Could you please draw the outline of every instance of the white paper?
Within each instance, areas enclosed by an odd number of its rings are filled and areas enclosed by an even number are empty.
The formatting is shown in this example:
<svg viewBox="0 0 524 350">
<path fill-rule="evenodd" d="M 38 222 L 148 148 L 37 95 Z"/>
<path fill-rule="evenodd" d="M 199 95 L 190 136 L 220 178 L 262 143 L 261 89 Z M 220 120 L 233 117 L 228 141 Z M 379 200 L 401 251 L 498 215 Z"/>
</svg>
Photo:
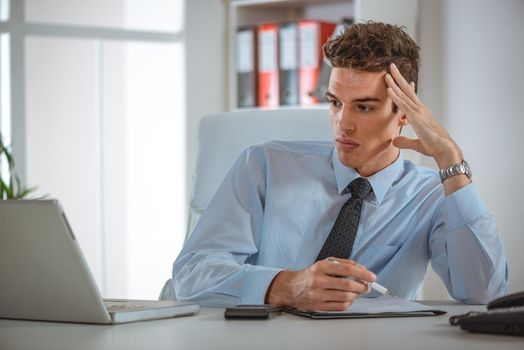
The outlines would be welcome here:
<svg viewBox="0 0 524 350">
<path fill-rule="evenodd" d="M 348 309 L 341 313 L 360 313 L 373 314 L 393 312 L 395 313 L 421 311 L 430 311 L 435 309 L 416 302 L 415 302 L 393 297 L 388 295 L 384 295 L 376 298 L 369 298 L 363 297 L 356 299 Z M 341 312 L 328 312 L 335 314 Z"/>
</svg>

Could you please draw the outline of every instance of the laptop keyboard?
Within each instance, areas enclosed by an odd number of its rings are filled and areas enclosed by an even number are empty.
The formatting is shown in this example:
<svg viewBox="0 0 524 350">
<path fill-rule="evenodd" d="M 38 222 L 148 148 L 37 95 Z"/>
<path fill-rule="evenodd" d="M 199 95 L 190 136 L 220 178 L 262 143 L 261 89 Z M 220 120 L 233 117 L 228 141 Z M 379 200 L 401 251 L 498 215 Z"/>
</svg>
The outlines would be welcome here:
<svg viewBox="0 0 524 350">
<path fill-rule="evenodd" d="M 105 306 L 110 312 L 127 311 L 125 310 L 140 309 L 148 307 L 146 305 L 142 305 L 125 302 L 118 303 L 112 302 L 105 302 Z"/>
</svg>

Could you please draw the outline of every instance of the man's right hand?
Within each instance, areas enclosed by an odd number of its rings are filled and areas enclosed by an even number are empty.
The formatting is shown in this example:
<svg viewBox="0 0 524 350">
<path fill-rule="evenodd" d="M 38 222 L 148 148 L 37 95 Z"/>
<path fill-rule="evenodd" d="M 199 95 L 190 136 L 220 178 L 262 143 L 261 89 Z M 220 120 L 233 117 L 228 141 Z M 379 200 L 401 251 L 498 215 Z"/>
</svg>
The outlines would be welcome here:
<svg viewBox="0 0 524 350">
<path fill-rule="evenodd" d="M 281 271 L 274 279 L 266 297 L 269 304 L 290 306 L 300 310 L 311 311 L 342 311 L 348 308 L 357 297 L 369 291 L 368 283 L 372 282 L 377 278 L 374 274 L 352 260 L 328 258 L 317 262 L 311 266 L 301 271 Z"/>
</svg>

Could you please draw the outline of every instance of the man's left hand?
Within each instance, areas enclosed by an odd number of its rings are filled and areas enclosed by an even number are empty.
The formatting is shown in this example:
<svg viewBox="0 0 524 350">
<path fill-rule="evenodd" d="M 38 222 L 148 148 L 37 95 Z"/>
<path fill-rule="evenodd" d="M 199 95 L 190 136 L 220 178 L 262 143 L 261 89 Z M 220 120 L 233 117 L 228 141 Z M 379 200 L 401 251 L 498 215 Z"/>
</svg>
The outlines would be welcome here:
<svg viewBox="0 0 524 350">
<path fill-rule="evenodd" d="M 385 79 L 388 88 L 387 90 L 388 94 L 397 107 L 404 113 L 408 121 L 412 126 L 419 139 L 410 139 L 402 136 L 396 137 L 393 141 L 393 145 L 402 149 L 412 149 L 423 154 L 434 158 L 437 164 L 440 169 L 459 163 L 464 159 L 460 148 L 454 141 L 443 127 L 441 127 L 433 117 L 431 113 L 418 97 L 415 91 L 414 82 L 408 83 L 401 74 L 396 65 L 392 63 L 390 66 L 390 74 L 386 74 Z M 456 176 L 445 181 L 444 185 L 446 194 L 449 194 L 457 190 L 470 183 L 470 179 L 463 175 L 461 176 Z"/>
<path fill-rule="evenodd" d="M 392 63 L 390 66 L 390 74 L 386 74 L 385 80 L 388 86 L 387 92 L 392 100 L 405 115 L 419 138 L 414 140 L 401 136 L 394 139 L 393 144 L 397 147 L 403 149 L 412 149 L 425 155 L 433 157 L 440 168 L 459 163 L 462 161 L 462 153 L 459 147 L 451 138 L 444 128 L 441 127 L 433 117 L 431 113 L 418 97 L 415 91 L 414 83 L 409 84 L 401 74 L 396 65 Z"/>
</svg>

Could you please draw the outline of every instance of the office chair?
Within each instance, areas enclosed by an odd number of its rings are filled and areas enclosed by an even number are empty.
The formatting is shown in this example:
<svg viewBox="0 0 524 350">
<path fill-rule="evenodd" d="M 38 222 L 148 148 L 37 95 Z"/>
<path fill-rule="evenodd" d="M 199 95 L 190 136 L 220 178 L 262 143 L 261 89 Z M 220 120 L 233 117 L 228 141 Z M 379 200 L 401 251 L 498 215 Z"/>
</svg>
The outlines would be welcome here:
<svg viewBox="0 0 524 350">
<path fill-rule="evenodd" d="M 241 110 L 204 116 L 200 122 L 197 139 L 196 159 L 192 179 L 192 189 L 190 198 L 186 239 L 191 233 L 202 214 L 232 165 L 243 150 L 251 145 L 270 140 L 295 141 L 332 141 L 332 133 L 327 108 L 302 109 L 298 108 L 283 108 L 281 109 Z M 159 300 L 176 299 L 173 282 L 170 278 L 161 290 Z"/>
</svg>

